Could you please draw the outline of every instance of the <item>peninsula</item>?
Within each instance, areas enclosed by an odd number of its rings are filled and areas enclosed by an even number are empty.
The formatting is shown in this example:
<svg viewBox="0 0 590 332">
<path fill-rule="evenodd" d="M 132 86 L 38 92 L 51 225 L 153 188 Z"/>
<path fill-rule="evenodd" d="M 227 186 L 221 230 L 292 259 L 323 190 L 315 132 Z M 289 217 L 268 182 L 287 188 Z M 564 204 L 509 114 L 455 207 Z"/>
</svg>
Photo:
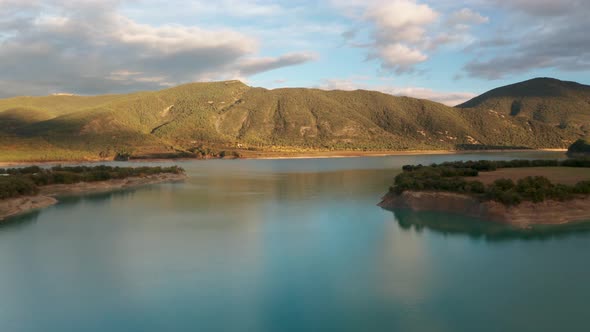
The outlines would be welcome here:
<svg viewBox="0 0 590 332">
<path fill-rule="evenodd" d="M 156 183 L 185 180 L 186 176 L 184 170 L 178 166 L 166 167 L 114 167 L 99 165 L 101 166 L 82 166 L 42 168 L 37 166 L 32 166 L 20 168 L 0 169 L 0 222 L 9 217 L 15 216 L 32 210 L 44 208 L 59 203 L 56 197 L 79 194 L 105 192 Z"/>
<path fill-rule="evenodd" d="M 491 221 L 509 224 L 521 228 L 527 228 L 533 225 L 555 225 L 581 221 L 590 221 L 590 159 L 570 159 L 561 161 L 555 160 L 472 161 L 462 162 L 450 162 L 425 166 L 419 165 L 415 166 L 409 165 L 403 167 L 403 172 L 395 177 L 395 183 L 378 205 L 389 210 L 408 209 L 416 211 L 436 211 L 456 213 Z"/>
</svg>

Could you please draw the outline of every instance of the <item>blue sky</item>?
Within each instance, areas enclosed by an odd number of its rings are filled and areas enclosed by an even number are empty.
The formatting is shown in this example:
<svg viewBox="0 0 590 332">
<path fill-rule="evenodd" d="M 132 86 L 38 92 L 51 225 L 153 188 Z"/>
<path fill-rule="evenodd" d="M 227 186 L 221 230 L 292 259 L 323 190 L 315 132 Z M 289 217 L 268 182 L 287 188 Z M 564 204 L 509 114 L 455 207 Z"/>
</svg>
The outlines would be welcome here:
<svg viewBox="0 0 590 332">
<path fill-rule="evenodd" d="M 309 1 L 221 0 L 217 1 L 97 0 L 0 0 L 0 12 L 5 13 L 0 20 L 0 96 L 48 94 L 62 92 L 85 94 L 110 93 L 160 89 L 187 82 L 240 79 L 251 85 L 269 88 L 292 87 L 310 87 L 328 89 L 373 89 L 396 95 L 406 95 L 455 104 L 492 88 L 540 76 L 590 83 L 590 22 L 590 4 L 585 0 L 473 0 L 469 1 L 433 0 L 331 0 Z"/>
</svg>

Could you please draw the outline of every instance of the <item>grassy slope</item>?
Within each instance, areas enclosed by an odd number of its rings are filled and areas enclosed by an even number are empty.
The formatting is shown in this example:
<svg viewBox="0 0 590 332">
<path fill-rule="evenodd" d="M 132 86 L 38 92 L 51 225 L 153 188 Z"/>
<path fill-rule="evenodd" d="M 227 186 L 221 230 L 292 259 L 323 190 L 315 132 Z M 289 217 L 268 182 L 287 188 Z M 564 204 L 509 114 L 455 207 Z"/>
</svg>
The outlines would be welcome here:
<svg viewBox="0 0 590 332">
<path fill-rule="evenodd" d="M 110 158 L 118 151 L 131 151 L 136 154 L 182 150 L 201 145 L 231 149 L 239 144 L 245 148 L 280 151 L 309 149 L 358 150 L 451 149 L 468 144 L 482 144 L 498 146 L 565 147 L 580 136 L 581 128 L 571 126 L 560 128 L 547 121 L 530 120 L 523 116 L 511 116 L 502 111 L 480 110 L 484 102 L 477 103 L 477 108 L 452 108 L 430 101 L 389 95 L 371 91 L 326 91 L 314 89 L 284 89 L 270 90 L 249 87 L 238 81 L 188 84 L 161 91 L 91 97 L 69 96 L 23 97 L 0 100 L 0 161 Z"/>
</svg>

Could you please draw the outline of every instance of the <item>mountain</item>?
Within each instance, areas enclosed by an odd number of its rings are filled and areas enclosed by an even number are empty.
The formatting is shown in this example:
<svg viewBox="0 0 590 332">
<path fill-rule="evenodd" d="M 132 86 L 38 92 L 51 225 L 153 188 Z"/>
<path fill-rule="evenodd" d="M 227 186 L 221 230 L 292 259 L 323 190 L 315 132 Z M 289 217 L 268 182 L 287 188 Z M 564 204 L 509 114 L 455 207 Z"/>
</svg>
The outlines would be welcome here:
<svg viewBox="0 0 590 332">
<path fill-rule="evenodd" d="M 270 90 L 248 86 L 238 81 L 193 83 L 159 91 L 119 95 L 87 96 L 58 95 L 42 97 L 19 97 L 0 100 L 0 161 L 49 160 L 68 160 L 112 158 L 119 152 L 143 156 L 203 151 L 240 150 L 246 153 L 271 151 L 290 152 L 317 150 L 392 150 L 455 149 L 501 147 L 564 148 L 584 135 L 584 126 L 577 122 L 589 113 L 583 110 L 551 107 L 552 113 L 574 119 L 564 127 L 534 116 L 529 117 L 525 108 L 516 114 L 499 106 L 511 98 L 517 98 L 527 105 L 530 97 L 549 106 L 568 102 L 568 96 L 577 96 L 573 103 L 581 103 L 586 86 L 565 84 L 558 92 L 531 88 L 524 88 L 518 85 L 494 90 L 455 108 L 426 100 L 393 96 L 373 91 L 330 91 L 296 88 Z"/>
<path fill-rule="evenodd" d="M 470 100 L 458 106 L 460 108 L 473 108 L 481 110 L 492 110 L 511 117 L 537 121 L 554 126 L 571 127 L 582 130 L 586 132 L 590 131 L 590 86 L 572 82 L 568 82 L 550 78 L 537 78 L 523 82 L 494 89 Z"/>
</svg>

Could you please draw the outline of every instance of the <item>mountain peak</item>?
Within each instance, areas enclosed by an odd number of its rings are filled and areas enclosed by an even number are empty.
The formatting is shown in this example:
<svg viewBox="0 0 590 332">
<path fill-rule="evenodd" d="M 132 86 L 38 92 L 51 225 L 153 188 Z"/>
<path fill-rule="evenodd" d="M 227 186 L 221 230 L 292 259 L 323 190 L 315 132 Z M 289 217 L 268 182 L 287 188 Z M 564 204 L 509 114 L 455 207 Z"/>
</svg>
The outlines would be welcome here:
<svg viewBox="0 0 590 332">
<path fill-rule="evenodd" d="M 541 77 L 502 87 L 489 91 L 458 106 L 460 108 L 470 108 L 482 112 L 493 112 L 502 116 L 507 116 L 530 121 L 534 120 L 548 125 L 575 132 L 583 136 L 588 134 L 590 119 L 590 86 L 551 78 Z"/>
<path fill-rule="evenodd" d="M 590 86 L 568 81 L 563 81 L 558 79 L 546 77 L 540 77 L 501 87 L 491 90 L 460 105 L 457 107 L 464 108 L 476 108 L 488 103 L 496 102 L 501 99 L 521 100 L 528 98 L 548 98 L 559 97 L 578 98 L 582 95 L 590 95 Z"/>
</svg>

